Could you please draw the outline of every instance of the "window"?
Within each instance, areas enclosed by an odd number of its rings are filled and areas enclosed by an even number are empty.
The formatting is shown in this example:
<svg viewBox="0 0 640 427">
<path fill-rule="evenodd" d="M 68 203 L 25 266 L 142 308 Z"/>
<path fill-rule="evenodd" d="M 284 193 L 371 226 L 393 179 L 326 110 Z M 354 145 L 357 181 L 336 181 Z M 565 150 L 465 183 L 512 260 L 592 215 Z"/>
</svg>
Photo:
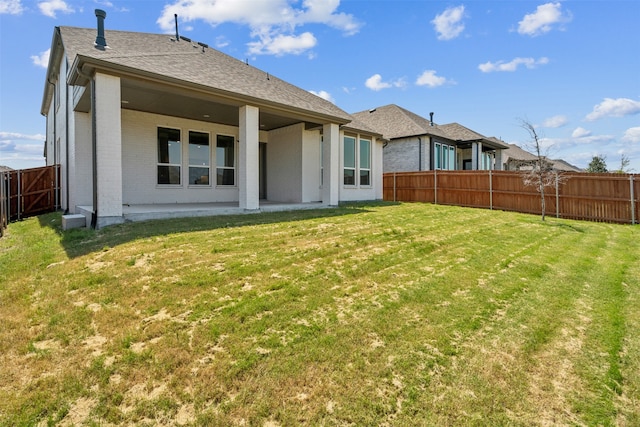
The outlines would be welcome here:
<svg viewBox="0 0 640 427">
<path fill-rule="evenodd" d="M 451 170 L 456 170 L 456 151 L 455 146 L 436 142 L 434 146 L 434 169 Z"/>
<path fill-rule="evenodd" d="M 456 170 L 455 148 L 454 146 L 453 146 L 449 146 L 449 165 L 448 169 L 451 170 Z"/>
<path fill-rule="evenodd" d="M 210 185 L 209 172 L 210 158 L 209 135 L 208 133 L 189 131 L 189 185 Z"/>
<path fill-rule="evenodd" d="M 344 185 L 356 185 L 355 178 L 356 174 L 356 137 L 348 136 L 344 135 Z"/>
<path fill-rule="evenodd" d="M 217 135 L 216 158 L 217 185 L 231 186 L 235 185 L 235 137 L 229 136 Z"/>
<path fill-rule="evenodd" d="M 359 168 L 359 185 L 364 186 L 371 186 L 371 140 L 365 139 L 360 139 L 359 148 L 359 161 L 360 159 Z"/>
<path fill-rule="evenodd" d="M 162 185 L 166 184 L 177 185 L 181 185 L 181 153 L 180 130 L 158 127 L 158 154 L 157 177 L 157 183 Z"/>
<path fill-rule="evenodd" d="M 493 153 L 489 152 L 484 152 L 482 153 L 481 162 L 481 169 L 484 170 L 488 170 L 493 169 Z"/>
</svg>

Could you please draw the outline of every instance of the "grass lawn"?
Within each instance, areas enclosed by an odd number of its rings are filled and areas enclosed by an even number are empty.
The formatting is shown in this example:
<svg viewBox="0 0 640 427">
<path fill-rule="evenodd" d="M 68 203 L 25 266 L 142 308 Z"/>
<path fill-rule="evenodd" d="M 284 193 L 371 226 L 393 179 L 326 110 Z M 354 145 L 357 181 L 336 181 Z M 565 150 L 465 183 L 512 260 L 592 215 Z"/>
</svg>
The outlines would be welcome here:
<svg viewBox="0 0 640 427">
<path fill-rule="evenodd" d="M 640 426 L 640 227 L 541 218 L 522 214 L 424 204 L 351 204 L 335 209 L 124 224 L 100 230 L 60 230 L 60 215 L 52 214 L 11 224 L 0 243 L 0 425 L 344 425 L 601 425 Z"/>
</svg>

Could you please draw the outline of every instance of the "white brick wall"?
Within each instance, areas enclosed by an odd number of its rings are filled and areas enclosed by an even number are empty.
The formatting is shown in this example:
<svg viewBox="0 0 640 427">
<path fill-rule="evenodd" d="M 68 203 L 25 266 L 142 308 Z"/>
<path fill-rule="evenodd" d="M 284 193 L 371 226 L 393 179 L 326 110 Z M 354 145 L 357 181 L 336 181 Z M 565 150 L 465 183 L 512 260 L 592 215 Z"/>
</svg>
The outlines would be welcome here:
<svg viewBox="0 0 640 427">
<path fill-rule="evenodd" d="M 123 204 L 183 203 L 238 202 L 238 187 L 215 187 L 215 156 L 211 161 L 210 168 L 211 186 L 188 186 L 188 131 L 209 132 L 211 153 L 215 154 L 216 134 L 232 136 L 238 140 L 238 127 L 228 126 L 128 110 L 122 110 L 123 144 L 122 150 L 123 166 Z M 180 129 L 182 142 L 182 184 L 178 186 L 157 186 L 157 127 L 163 127 Z M 268 138 L 262 132 L 259 139 L 263 141 Z M 238 149 L 236 144 L 236 155 Z"/>
</svg>

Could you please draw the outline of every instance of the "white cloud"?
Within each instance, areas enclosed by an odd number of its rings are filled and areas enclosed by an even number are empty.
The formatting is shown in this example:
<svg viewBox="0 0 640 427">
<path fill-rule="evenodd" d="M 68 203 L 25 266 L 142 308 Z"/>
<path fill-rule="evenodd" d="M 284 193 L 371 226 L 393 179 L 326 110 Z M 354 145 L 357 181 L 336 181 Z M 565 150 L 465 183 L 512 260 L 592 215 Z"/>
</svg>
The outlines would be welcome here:
<svg viewBox="0 0 640 427">
<path fill-rule="evenodd" d="M 310 90 L 309 92 L 326 100 L 330 102 L 335 103 L 335 102 L 331 94 L 326 91 L 322 90 L 320 91 L 316 91 Z"/>
<path fill-rule="evenodd" d="M 311 32 L 306 32 L 298 36 L 278 34 L 274 36 L 266 35 L 261 36 L 260 41 L 252 42 L 248 43 L 249 49 L 249 53 L 254 54 L 269 54 L 279 56 L 286 54 L 300 54 L 313 47 L 317 44 L 317 40 Z"/>
<path fill-rule="evenodd" d="M 296 0 L 273 0 L 251 1 L 225 0 L 174 0 L 165 7 L 156 22 L 163 31 L 170 32 L 174 30 L 174 14 L 177 14 L 182 24 L 200 20 L 214 26 L 227 22 L 249 26 L 252 36 L 258 40 L 248 44 L 250 52 L 254 54 L 264 54 L 281 55 L 289 53 L 298 54 L 315 46 L 318 41 L 310 31 L 299 35 L 295 33 L 296 28 L 309 24 L 323 24 L 342 31 L 346 35 L 353 35 L 359 31 L 361 24 L 351 14 L 336 12 L 341 0 L 303 0 L 300 8 L 295 6 L 300 2 Z"/>
<path fill-rule="evenodd" d="M 519 22 L 518 33 L 531 36 L 537 36 L 551 31 L 552 27 L 557 24 L 562 24 L 571 21 L 572 18 L 569 12 L 563 14 L 561 2 L 556 2 L 554 3 L 548 3 L 538 6 L 535 12 L 530 14 L 525 15 L 523 19 Z"/>
<path fill-rule="evenodd" d="M 440 14 L 435 17 L 431 22 L 434 26 L 435 31 L 438 33 L 437 39 L 441 40 L 450 40 L 456 38 L 463 32 L 465 27 L 462 21 L 465 15 L 464 16 L 465 7 L 461 5 L 457 7 L 450 7 Z"/>
<path fill-rule="evenodd" d="M 519 66 L 522 65 L 529 69 L 533 69 L 540 65 L 544 65 L 548 63 L 549 59 L 545 57 L 542 57 L 537 60 L 533 58 L 525 58 L 517 57 L 509 62 L 499 61 L 493 63 L 489 61 L 478 66 L 481 71 L 486 73 L 499 71 L 502 72 L 515 72 Z"/>
<path fill-rule="evenodd" d="M 640 113 L 640 102 L 625 98 L 619 98 L 615 99 L 611 98 L 606 98 L 599 104 L 593 107 L 593 111 L 586 116 L 584 120 L 593 121 L 605 117 L 621 117 Z"/>
<path fill-rule="evenodd" d="M 558 115 L 548 118 L 543 122 L 542 126 L 548 128 L 558 128 L 563 126 L 567 124 L 568 123 L 568 119 L 566 116 L 562 115 Z"/>
<path fill-rule="evenodd" d="M 623 134 L 622 140 L 625 142 L 636 143 L 640 143 L 640 127 L 633 127 L 626 130 L 624 136 Z"/>
<path fill-rule="evenodd" d="M 418 77 L 416 81 L 416 85 L 421 86 L 427 86 L 431 88 L 438 87 L 444 85 L 448 83 L 454 83 L 454 82 L 446 79 L 445 77 L 437 76 L 435 70 L 426 70 Z"/>
<path fill-rule="evenodd" d="M 66 14 L 73 13 L 74 9 L 69 6 L 64 0 L 51 0 L 47 1 L 38 2 L 38 6 L 43 15 L 53 18 L 56 18 L 56 13 L 61 12 Z"/>
<path fill-rule="evenodd" d="M 0 142 L 15 140 L 26 140 L 43 141 L 46 139 L 45 135 L 39 134 L 26 134 L 11 132 L 0 132 Z"/>
<path fill-rule="evenodd" d="M 24 9 L 22 5 L 20 0 L 0 0 L 0 14 L 7 14 L 18 15 L 22 13 Z"/>
<path fill-rule="evenodd" d="M 45 135 L 39 134 L 24 134 L 12 132 L 0 132 L 0 154 L 1 164 L 11 166 L 15 168 L 42 166 L 43 161 L 43 154 Z"/>
<path fill-rule="evenodd" d="M 586 137 L 591 136 L 592 132 L 588 130 L 581 127 L 577 127 L 572 133 L 572 138 L 582 138 Z"/>
<path fill-rule="evenodd" d="M 42 52 L 38 55 L 33 55 L 30 57 L 34 65 L 47 69 L 49 60 L 50 53 L 50 49 L 46 49 L 48 50 Z"/>
<path fill-rule="evenodd" d="M 406 86 L 406 82 L 402 79 L 400 79 L 390 82 L 386 82 L 382 81 L 382 76 L 379 74 L 375 74 L 365 81 L 365 86 L 370 89 L 376 91 L 393 87 L 402 87 Z"/>
</svg>

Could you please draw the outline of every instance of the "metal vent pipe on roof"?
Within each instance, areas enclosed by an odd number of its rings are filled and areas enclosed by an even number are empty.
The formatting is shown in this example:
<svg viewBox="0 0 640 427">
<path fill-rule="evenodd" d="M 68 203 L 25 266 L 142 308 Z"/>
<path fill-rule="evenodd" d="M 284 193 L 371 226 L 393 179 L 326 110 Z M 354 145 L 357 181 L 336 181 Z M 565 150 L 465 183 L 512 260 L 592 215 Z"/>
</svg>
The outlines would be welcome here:
<svg viewBox="0 0 640 427">
<path fill-rule="evenodd" d="M 434 114 L 434 112 L 430 112 L 429 115 L 430 113 L 430 126 L 434 126 L 433 118 Z"/>
<path fill-rule="evenodd" d="M 97 36 L 95 42 L 95 48 L 103 49 L 107 47 L 107 43 L 105 38 L 104 27 L 104 20 L 106 17 L 106 11 L 99 9 L 95 9 L 95 14 L 97 18 Z"/>
<path fill-rule="evenodd" d="M 178 15 L 176 14 L 174 14 L 175 25 L 175 29 L 176 41 L 179 41 L 180 37 L 179 38 L 178 25 Z"/>
</svg>

